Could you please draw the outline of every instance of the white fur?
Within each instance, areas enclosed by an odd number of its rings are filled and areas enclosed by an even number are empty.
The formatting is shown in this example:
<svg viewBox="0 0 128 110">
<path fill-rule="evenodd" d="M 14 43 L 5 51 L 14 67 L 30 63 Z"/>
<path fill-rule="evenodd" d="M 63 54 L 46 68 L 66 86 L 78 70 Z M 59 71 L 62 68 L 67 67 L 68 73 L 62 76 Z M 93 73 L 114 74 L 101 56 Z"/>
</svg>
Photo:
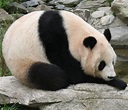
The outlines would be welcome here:
<svg viewBox="0 0 128 110">
<path fill-rule="evenodd" d="M 11 72 L 12 73 L 22 81 L 22 82 L 27 84 L 26 75 L 28 69 L 31 65 L 32 63 L 37 62 L 41 62 L 41 61 L 49 63 L 45 55 L 44 49 L 42 46 L 38 36 L 38 22 L 39 18 L 43 12 L 41 11 L 37 11 L 39 12 L 33 12 L 22 17 L 14 22 L 10 27 L 6 33 L 3 42 L 3 55 L 5 59 L 6 63 L 9 68 Z"/>
</svg>

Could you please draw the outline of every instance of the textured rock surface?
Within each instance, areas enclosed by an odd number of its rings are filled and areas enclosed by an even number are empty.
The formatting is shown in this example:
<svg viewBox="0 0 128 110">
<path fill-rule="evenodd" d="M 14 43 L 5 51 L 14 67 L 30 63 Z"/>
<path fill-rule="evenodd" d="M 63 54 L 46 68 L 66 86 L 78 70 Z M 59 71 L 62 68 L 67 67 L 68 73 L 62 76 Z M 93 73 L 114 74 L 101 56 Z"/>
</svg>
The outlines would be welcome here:
<svg viewBox="0 0 128 110">
<path fill-rule="evenodd" d="M 43 4 L 43 1 L 39 0 L 32 0 L 24 2 L 21 4 L 26 7 L 34 7 L 40 5 L 38 4 Z"/>
<path fill-rule="evenodd" d="M 13 21 L 14 19 L 14 17 L 8 14 L 4 9 L 0 9 L 0 22 L 5 21 Z"/>
<path fill-rule="evenodd" d="M 112 9 L 117 16 L 125 23 L 128 25 L 128 0 L 114 0 L 114 2 L 112 4 Z"/>
<path fill-rule="evenodd" d="M 107 15 L 101 18 L 101 24 L 104 25 L 108 25 L 112 23 L 114 21 L 115 17 L 112 15 Z"/>
<path fill-rule="evenodd" d="M 81 0 L 53 0 L 49 2 L 50 4 L 54 5 L 58 4 L 56 5 L 61 4 L 71 7 L 77 5 L 80 1 Z"/>
<path fill-rule="evenodd" d="M 96 10 L 100 11 L 104 11 L 106 15 L 109 15 L 114 13 L 111 11 L 111 7 L 100 7 Z"/>
<path fill-rule="evenodd" d="M 73 86 L 71 86 L 66 89 L 61 90 L 53 92 L 49 91 L 45 91 L 33 89 L 27 87 L 18 82 L 13 76 L 8 76 L 10 77 L 0 77 L 0 104 L 9 103 L 17 103 L 25 105 L 34 106 L 39 106 L 41 110 L 127 110 L 128 106 L 128 88 L 122 91 L 120 91 L 112 87 L 106 85 L 90 84 L 80 84 Z"/>
<path fill-rule="evenodd" d="M 96 11 L 92 13 L 91 16 L 93 18 L 100 18 L 104 16 L 105 15 L 105 11 Z"/>
<path fill-rule="evenodd" d="M 103 4 L 107 1 L 105 0 L 82 0 L 77 6 L 77 8 L 88 9 L 94 9 L 105 5 Z"/>
<path fill-rule="evenodd" d="M 118 27 L 111 27 L 109 28 L 111 32 L 112 36 L 112 39 L 111 44 L 116 48 L 123 48 L 128 49 L 128 27 L 126 26 L 122 26 Z M 103 29 L 102 29 L 98 31 L 101 31 L 99 32 L 103 33 Z"/>
<path fill-rule="evenodd" d="M 79 16 L 84 20 L 87 21 L 89 19 L 90 15 L 90 11 L 87 9 L 77 9 L 72 12 Z"/>
<path fill-rule="evenodd" d="M 58 0 L 58 2 L 62 4 L 71 6 L 76 5 L 81 1 L 79 0 Z"/>
<path fill-rule="evenodd" d="M 9 4 L 10 11 L 9 9 L 10 14 L 12 11 L 13 10 L 16 14 L 16 12 L 23 13 L 25 14 L 29 12 L 26 7 L 25 7 L 22 5 L 16 2 L 13 2 Z"/>
</svg>

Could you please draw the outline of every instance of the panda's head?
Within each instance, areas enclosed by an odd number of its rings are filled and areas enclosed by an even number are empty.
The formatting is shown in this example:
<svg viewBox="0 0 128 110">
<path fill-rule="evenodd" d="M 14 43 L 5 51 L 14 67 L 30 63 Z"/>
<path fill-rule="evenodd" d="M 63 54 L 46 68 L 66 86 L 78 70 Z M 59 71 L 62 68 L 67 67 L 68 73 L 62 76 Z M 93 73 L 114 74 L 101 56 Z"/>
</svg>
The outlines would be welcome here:
<svg viewBox="0 0 128 110">
<path fill-rule="evenodd" d="M 103 79 L 107 81 L 112 80 L 115 76 L 116 78 L 116 74 L 114 70 L 114 65 L 116 61 L 116 55 L 114 51 L 109 42 L 110 42 L 111 38 L 111 34 L 109 30 L 110 29 L 106 29 L 104 32 L 104 36 L 103 33 L 100 37 L 93 35 L 94 36 L 89 36 L 85 38 L 84 37 L 83 44 L 83 48 L 86 48 L 85 50 L 86 50 L 85 52 L 84 49 L 83 49 L 81 53 L 83 53 L 81 57 L 81 64 L 83 69 L 85 73 L 95 77 L 98 77 Z"/>
</svg>

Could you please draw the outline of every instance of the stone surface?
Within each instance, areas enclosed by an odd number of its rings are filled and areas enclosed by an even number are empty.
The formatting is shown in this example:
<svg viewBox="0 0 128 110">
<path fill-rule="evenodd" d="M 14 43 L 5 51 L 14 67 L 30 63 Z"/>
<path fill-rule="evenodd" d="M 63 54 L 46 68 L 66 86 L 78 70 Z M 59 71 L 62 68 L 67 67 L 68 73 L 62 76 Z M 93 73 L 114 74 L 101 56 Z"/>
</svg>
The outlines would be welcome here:
<svg viewBox="0 0 128 110">
<path fill-rule="evenodd" d="M 49 0 L 49 5 L 53 5 L 54 6 L 59 5 L 58 0 L 51 0 L 50 2 Z"/>
<path fill-rule="evenodd" d="M 54 5 L 59 5 L 59 4 L 71 7 L 74 6 L 75 6 L 82 0 L 53 0 L 49 2 L 49 4 Z"/>
<path fill-rule="evenodd" d="M 104 25 L 108 25 L 112 23 L 114 21 L 115 17 L 112 15 L 107 15 L 101 18 L 101 24 Z"/>
<path fill-rule="evenodd" d="M 58 0 L 58 3 L 66 5 L 71 6 L 77 5 L 81 0 Z"/>
<path fill-rule="evenodd" d="M 128 87 L 124 90 L 121 91 L 114 88 L 106 85 L 90 84 L 79 84 L 72 86 L 71 86 L 66 89 L 59 90 L 54 92 L 50 91 L 45 91 L 33 89 L 27 87 L 21 84 L 16 78 L 12 76 L 7 76 L 9 77 L 0 77 L 0 104 L 11 103 L 17 103 L 29 106 L 38 107 L 36 106 L 40 107 L 40 110 L 127 110 L 128 106 Z"/>
<path fill-rule="evenodd" d="M 59 10 L 64 10 L 65 9 L 65 5 L 61 4 L 59 4 L 54 7 Z"/>
<path fill-rule="evenodd" d="M 126 26 L 126 24 L 125 24 L 117 17 L 115 17 L 114 21 L 108 26 L 111 27 L 119 27 Z"/>
<path fill-rule="evenodd" d="M 114 12 L 111 11 L 111 7 L 100 7 L 96 10 L 100 11 L 104 11 L 106 15 L 107 14 L 108 16 L 108 14 L 112 14 Z"/>
<path fill-rule="evenodd" d="M 96 10 L 100 11 L 104 11 L 107 12 L 111 10 L 111 7 L 100 7 Z"/>
<path fill-rule="evenodd" d="M 8 14 L 4 9 L 0 9 L 0 22 L 5 21 L 13 21 L 14 19 L 14 17 Z"/>
<path fill-rule="evenodd" d="M 112 3 L 112 9 L 115 14 L 125 23 L 128 25 L 128 0 L 114 0 Z"/>
<path fill-rule="evenodd" d="M 90 15 L 90 11 L 87 9 L 77 9 L 72 12 L 79 16 L 84 20 L 87 21 L 89 19 Z"/>
<path fill-rule="evenodd" d="M 110 30 L 112 35 L 112 39 L 111 44 L 112 44 L 114 48 L 122 48 L 126 49 L 124 48 L 128 49 L 128 27 L 126 26 L 122 26 L 118 27 L 109 27 Z M 100 33 L 103 33 L 103 29 L 102 29 L 98 31 L 102 32 Z"/>
<path fill-rule="evenodd" d="M 100 18 L 104 16 L 105 15 L 105 11 L 96 11 L 92 13 L 91 16 L 93 18 Z"/>
<path fill-rule="evenodd" d="M 22 5 L 16 2 L 13 2 L 9 4 L 9 10 L 7 10 L 11 13 L 13 12 L 16 13 L 21 13 L 25 14 L 29 12 L 26 7 L 25 7 Z"/>
<path fill-rule="evenodd" d="M 105 5 L 103 4 L 107 1 L 105 0 L 82 0 L 77 6 L 77 8 L 86 9 L 90 9 L 91 10 Z"/>
<path fill-rule="evenodd" d="M 25 2 L 24 2 L 21 4 L 27 8 L 28 7 L 35 7 L 39 5 L 45 3 L 43 1 L 39 0 L 30 0 Z"/>
<path fill-rule="evenodd" d="M 44 10 L 51 10 L 51 7 L 47 6 L 43 4 L 41 5 L 36 6 L 38 7 L 29 7 L 27 8 L 29 12 L 37 11 Z"/>
<path fill-rule="evenodd" d="M 90 25 L 91 23 L 91 26 L 95 27 L 96 29 L 100 29 L 104 28 L 101 24 L 100 19 L 96 19 L 92 18 L 87 21 Z"/>
<path fill-rule="evenodd" d="M 53 8 L 44 4 L 42 4 L 36 7 L 37 10 L 51 10 Z"/>
</svg>

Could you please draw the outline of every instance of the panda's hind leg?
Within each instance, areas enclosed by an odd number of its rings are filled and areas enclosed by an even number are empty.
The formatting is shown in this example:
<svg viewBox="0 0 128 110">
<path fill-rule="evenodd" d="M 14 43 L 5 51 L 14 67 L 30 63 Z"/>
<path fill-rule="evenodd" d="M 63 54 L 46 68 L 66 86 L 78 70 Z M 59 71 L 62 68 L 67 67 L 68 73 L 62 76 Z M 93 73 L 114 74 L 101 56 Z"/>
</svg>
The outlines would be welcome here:
<svg viewBox="0 0 128 110">
<path fill-rule="evenodd" d="M 36 62 L 38 63 L 34 63 L 30 68 L 28 72 L 28 78 L 31 85 L 36 88 L 46 90 L 50 90 L 54 91 L 59 89 L 66 88 L 68 85 L 69 87 L 69 80 L 68 76 L 62 69 L 57 66 L 52 64 L 48 64 L 40 62 Z"/>
</svg>

